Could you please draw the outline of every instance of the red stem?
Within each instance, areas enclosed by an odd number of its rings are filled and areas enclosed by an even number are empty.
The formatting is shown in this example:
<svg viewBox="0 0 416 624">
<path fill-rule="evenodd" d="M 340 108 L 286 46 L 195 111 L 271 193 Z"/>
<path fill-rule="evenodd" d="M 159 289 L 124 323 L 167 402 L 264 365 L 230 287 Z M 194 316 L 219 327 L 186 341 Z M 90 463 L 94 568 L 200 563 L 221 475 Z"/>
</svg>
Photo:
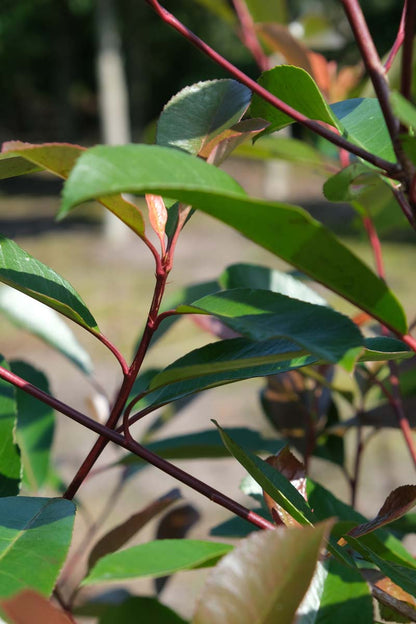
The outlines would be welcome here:
<svg viewBox="0 0 416 624">
<path fill-rule="evenodd" d="M 244 0 L 233 0 L 234 7 L 240 23 L 241 29 L 241 39 L 243 43 L 252 54 L 260 70 L 263 71 L 267 70 L 271 67 L 267 56 L 264 52 L 258 40 L 253 20 Z"/>
<path fill-rule="evenodd" d="M 126 404 L 135 380 L 142 364 L 151 340 L 155 330 L 155 323 L 168 276 L 168 273 L 158 260 L 156 282 L 153 298 L 151 303 L 145 328 L 138 349 L 131 366 L 125 376 L 116 400 L 106 424 L 107 428 L 114 429 Z M 104 437 L 100 437 L 96 442 L 82 464 L 65 492 L 64 497 L 71 500 L 75 495 L 82 483 L 105 448 L 109 440 Z"/>
<path fill-rule="evenodd" d="M 392 48 L 386 61 L 384 67 L 386 73 L 389 71 L 399 50 L 403 43 L 404 38 L 405 22 L 405 16 L 408 0 L 405 0 L 398 31 L 396 38 L 393 44 Z"/>
<path fill-rule="evenodd" d="M 400 90 L 402 95 L 409 100 L 411 100 L 411 90 L 413 66 L 412 67 L 413 47 L 416 19 L 416 4 L 415 0 L 406 0 L 404 8 L 404 34 L 402 58 L 401 71 L 401 85 Z"/>
<path fill-rule="evenodd" d="M 128 374 L 129 367 L 125 359 L 118 349 L 102 334 L 100 333 L 98 334 L 94 334 L 98 339 L 103 344 L 113 353 L 120 364 L 122 371 L 124 375 Z"/>
<path fill-rule="evenodd" d="M 375 228 L 372 220 L 370 216 L 364 216 L 363 219 L 363 223 L 368 235 L 369 240 L 372 248 L 377 271 L 379 277 L 385 280 L 385 272 L 381 246 L 379 237 Z"/>
<path fill-rule="evenodd" d="M 146 449 L 131 439 L 127 439 L 121 434 L 77 411 L 51 396 L 4 368 L 0 367 L 0 377 L 16 386 L 28 394 L 37 398 L 104 438 L 106 442 L 111 441 L 134 454 L 200 493 L 214 502 L 224 507 L 233 513 L 247 520 L 261 529 L 274 529 L 274 525 L 220 492 Z"/>
<path fill-rule="evenodd" d="M 393 179 L 401 179 L 403 174 L 401 166 L 383 159 L 354 144 L 317 122 L 310 119 L 284 102 L 262 87 L 204 42 L 185 26 L 175 17 L 159 4 L 158 0 L 146 0 L 164 22 L 171 26 L 200 50 L 235 78 L 277 109 L 283 112 L 315 133 L 341 148 L 345 149 L 383 170 Z"/>
</svg>

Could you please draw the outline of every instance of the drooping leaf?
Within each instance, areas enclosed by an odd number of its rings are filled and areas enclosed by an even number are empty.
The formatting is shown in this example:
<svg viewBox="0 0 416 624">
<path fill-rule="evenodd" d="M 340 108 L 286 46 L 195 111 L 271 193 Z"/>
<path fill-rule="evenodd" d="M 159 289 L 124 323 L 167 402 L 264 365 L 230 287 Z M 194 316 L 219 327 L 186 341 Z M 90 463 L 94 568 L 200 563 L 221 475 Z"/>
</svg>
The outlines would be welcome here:
<svg viewBox="0 0 416 624">
<path fill-rule="evenodd" d="M 416 108 L 407 98 L 403 97 L 400 93 L 396 91 L 392 91 L 389 97 L 392 108 L 394 113 L 398 117 L 401 122 L 410 128 L 416 128 Z"/>
<path fill-rule="evenodd" d="M 290 65 L 279 65 L 262 73 L 258 83 L 285 103 L 310 119 L 322 121 L 338 128 L 338 121 L 325 100 L 314 80 L 304 69 Z M 251 109 L 252 116 L 262 118 L 270 122 L 270 126 L 266 129 L 265 133 L 275 132 L 294 122 L 293 118 L 280 111 L 256 94 L 253 94 Z"/>
<path fill-rule="evenodd" d="M 17 415 L 16 392 L 14 386 L 2 379 L 0 381 L 0 497 L 7 497 L 16 495 L 19 493 L 21 477 L 21 463 L 20 452 L 15 439 L 15 431 Z M 0 363 L 3 368 L 10 369 L 9 365 L 4 358 L 0 356 Z"/>
<path fill-rule="evenodd" d="M 199 209 L 233 227 L 248 238 L 293 265 L 306 274 L 357 305 L 388 326 L 404 334 L 407 329 L 403 310 L 394 295 L 381 280 L 361 261 L 344 246 L 324 227 L 299 208 L 283 204 L 267 202 L 248 198 L 239 185 L 224 172 L 200 160 L 177 150 L 156 146 L 128 145 L 124 146 L 104 146 L 93 148 L 81 156 L 65 185 L 61 216 L 67 213 L 72 207 L 97 196 L 122 192 L 141 193 L 145 192 L 169 196 Z"/>
<path fill-rule="evenodd" d="M 16 396 L 18 413 L 16 437 L 21 451 L 23 468 L 23 476 L 27 487 L 34 492 L 38 491 L 45 483 L 49 475 L 51 455 L 55 424 L 54 409 L 20 389 L 16 389 Z M 45 392 L 50 393 L 48 381 L 43 373 L 26 362 L 11 361 L 11 371 L 26 380 Z"/>
<path fill-rule="evenodd" d="M 359 537 L 373 531 L 378 528 L 390 523 L 404 515 L 408 511 L 416 505 L 416 486 L 407 485 L 398 487 L 390 493 L 382 507 L 374 519 L 358 526 L 353 529 L 350 533 L 353 537 Z"/>
<path fill-rule="evenodd" d="M 251 91 L 239 82 L 231 79 L 223 79 L 196 83 L 183 89 L 168 102 L 161 113 L 157 126 L 157 134 L 156 141 L 158 145 L 176 147 L 195 155 L 199 154 L 206 143 L 208 143 L 225 129 L 229 128 L 239 121 L 250 103 Z"/>
<path fill-rule="evenodd" d="M 281 473 L 300 493 L 306 501 L 306 476 L 305 467 L 291 452 L 289 447 L 285 446 L 280 452 L 267 458 L 265 461 L 277 471 Z M 274 500 L 267 492 L 263 492 L 265 501 L 276 524 L 282 523 L 286 526 L 299 526 L 299 523 L 279 505 Z"/>
<path fill-rule="evenodd" d="M 97 323 L 78 294 L 68 282 L 50 268 L 34 258 L 17 245 L 14 241 L 0 235 L 0 281 L 28 295 L 54 309 L 93 333 L 99 333 Z"/>
<path fill-rule="evenodd" d="M 266 462 L 249 452 L 244 450 L 214 421 L 219 431 L 224 444 L 229 451 L 246 469 L 249 473 L 272 499 L 276 502 L 294 519 L 301 525 L 310 525 L 314 519 L 311 509 L 305 500 L 295 487 L 291 484 L 289 480 L 273 468 Z"/>
<path fill-rule="evenodd" d="M 90 356 L 79 343 L 70 329 L 52 309 L 19 291 L 3 285 L 0 289 L 0 311 L 16 326 L 26 330 L 38 337 L 61 353 L 77 366 L 84 374 L 91 374 L 93 366 Z"/>
<path fill-rule="evenodd" d="M 67 554 L 71 539 L 75 512 L 75 507 L 72 501 L 60 498 L 8 497 L 0 499 L 0 598 L 7 598 L 26 588 L 31 588 L 46 596 L 50 596 Z"/>
<path fill-rule="evenodd" d="M 279 529 L 254 533 L 244 540 L 216 566 L 209 577 L 198 603 L 192 624 L 211 624 L 215 622 L 223 622 L 229 624 L 271 624 L 292 622 L 296 611 L 311 581 L 323 543 L 330 530 L 331 521 L 314 527 Z"/>
<path fill-rule="evenodd" d="M 266 267 L 258 265 L 240 263 L 229 266 L 219 278 L 220 285 L 225 289 L 247 288 L 267 290 L 285 295 L 292 298 L 319 305 L 327 305 L 326 300 L 300 280 L 295 278 L 290 274 Z"/>
<path fill-rule="evenodd" d="M 46 170 L 66 180 L 78 157 L 86 150 L 82 147 L 77 145 L 54 143 L 48 143 L 40 145 L 34 145 L 17 141 L 11 141 L 2 145 L 3 152 L 0 156 L 0 177 L 10 177 L 41 170 Z M 143 218 L 139 210 L 135 205 L 116 195 L 97 198 L 96 199 L 118 217 L 140 237 L 144 237 L 145 226 Z"/>
<path fill-rule="evenodd" d="M 341 123 L 340 128 L 348 139 L 380 157 L 395 163 L 396 159 L 390 137 L 379 102 L 376 98 L 355 98 L 335 103 L 330 106 L 332 111 Z"/>
<path fill-rule="evenodd" d="M 70 624 L 74 621 L 68 617 L 65 612 L 59 609 L 42 595 L 30 589 L 24 589 L 14 596 L 6 600 L 2 600 L 0 604 L 1 608 L 7 616 L 11 624 L 29 624 L 29 622 L 43 622 L 49 624 Z"/>
<path fill-rule="evenodd" d="M 173 573 L 180 570 L 186 570 L 215 565 L 219 558 L 234 548 L 230 545 L 204 541 L 178 539 L 180 540 L 159 540 L 132 547 L 106 556 L 100 559 L 83 582 L 84 586 L 102 582 L 127 580 L 131 578 L 148 577 L 157 577 Z"/>
<path fill-rule="evenodd" d="M 242 337 L 210 344 L 191 352 L 170 365 L 152 379 L 147 395 L 142 399 L 147 406 L 163 405 L 206 389 L 255 377 L 275 374 L 304 366 L 316 362 L 317 358 L 309 354 L 290 341 L 282 339 L 274 339 L 256 342 Z M 136 408 L 142 407 L 140 402 Z"/>
<path fill-rule="evenodd" d="M 151 520 L 157 515 L 163 511 L 180 498 L 180 494 L 178 490 L 174 490 L 151 503 L 143 509 L 129 517 L 128 519 L 112 529 L 102 537 L 94 546 L 88 558 L 88 572 L 96 564 L 99 559 L 108 554 L 119 550 Z"/>
<path fill-rule="evenodd" d="M 184 313 L 200 313 L 214 315 L 235 331 L 253 340 L 262 341 L 279 336 L 292 340 L 311 353 L 331 362 L 340 361 L 347 351 L 362 345 L 363 339 L 357 326 L 346 317 L 325 306 L 313 304 L 288 297 L 279 293 L 262 290 L 235 288 L 231 290 L 214 293 L 194 302 L 189 306 L 179 306 L 178 311 Z"/>
</svg>

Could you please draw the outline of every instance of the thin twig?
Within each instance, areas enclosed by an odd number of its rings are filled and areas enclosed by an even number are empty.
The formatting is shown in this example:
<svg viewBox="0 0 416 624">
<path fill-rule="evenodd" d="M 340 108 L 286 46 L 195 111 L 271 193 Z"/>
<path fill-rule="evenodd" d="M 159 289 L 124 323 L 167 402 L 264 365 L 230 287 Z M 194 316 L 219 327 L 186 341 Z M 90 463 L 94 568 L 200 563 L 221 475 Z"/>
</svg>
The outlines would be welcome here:
<svg viewBox="0 0 416 624">
<path fill-rule="evenodd" d="M 399 164 L 390 162 L 373 154 L 349 141 L 317 122 L 310 119 L 269 92 L 222 56 L 181 23 L 177 18 L 161 6 L 157 0 L 145 0 L 153 8 L 163 21 L 172 27 L 217 64 L 222 67 L 232 76 L 277 109 L 282 111 L 293 119 L 334 144 L 356 155 L 386 172 L 392 179 L 402 179 L 402 169 Z"/>
<path fill-rule="evenodd" d="M 384 68 L 386 73 L 390 70 L 393 63 L 403 43 L 404 39 L 405 21 L 405 17 L 408 0 L 405 0 L 400 22 L 397 35 L 390 52 L 388 57 L 384 65 Z"/>
<path fill-rule="evenodd" d="M 403 96 L 409 100 L 411 99 L 411 90 L 413 69 L 413 65 L 412 61 L 413 57 L 413 45 L 415 32 L 416 18 L 416 4 L 415 0 L 407 0 L 404 9 L 404 35 L 402 56 L 401 63 L 401 82 L 400 91 Z"/>
<path fill-rule="evenodd" d="M 256 32 L 253 20 L 244 0 L 233 0 L 233 4 L 240 23 L 241 31 L 241 39 L 243 43 L 252 54 L 260 70 L 263 71 L 270 69 L 270 63 L 259 42 Z"/>
</svg>

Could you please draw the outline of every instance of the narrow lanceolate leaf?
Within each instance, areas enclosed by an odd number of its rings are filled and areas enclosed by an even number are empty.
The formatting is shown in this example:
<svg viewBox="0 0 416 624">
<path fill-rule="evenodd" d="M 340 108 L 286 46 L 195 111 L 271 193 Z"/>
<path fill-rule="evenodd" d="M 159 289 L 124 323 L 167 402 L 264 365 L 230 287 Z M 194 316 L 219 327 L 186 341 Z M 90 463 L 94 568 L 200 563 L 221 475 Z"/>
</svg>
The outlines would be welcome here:
<svg viewBox="0 0 416 624">
<path fill-rule="evenodd" d="M 46 596 L 50 595 L 65 559 L 70 544 L 75 513 L 75 507 L 72 501 L 63 499 L 24 497 L 10 497 L 0 499 L 0 598 L 7 598 L 26 588 L 31 588 Z"/>
<path fill-rule="evenodd" d="M 11 598 L 0 602 L 0 606 L 9 619 L 12 624 L 25 624 L 31 622 L 42 622 L 49 624 L 73 624 L 73 619 L 68 617 L 65 612 L 59 609 L 42 595 L 30 589 L 24 589 Z"/>
<path fill-rule="evenodd" d="M 157 124 L 157 134 L 156 141 L 159 145 L 179 148 L 195 155 L 200 153 L 204 146 L 216 137 L 239 121 L 250 103 L 251 91 L 239 82 L 231 79 L 224 79 L 196 83 L 191 86 L 186 87 L 174 96 L 165 106 Z"/>
<path fill-rule="evenodd" d="M 294 519 L 301 525 L 311 524 L 313 520 L 313 514 L 307 503 L 300 493 L 290 482 L 290 481 L 266 462 L 249 452 L 244 450 L 214 421 L 220 433 L 222 440 L 229 451 L 246 469 L 250 474 L 270 497 L 275 501 Z"/>
<path fill-rule="evenodd" d="M 347 299 L 386 325 L 402 333 L 406 333 L 407 325 L 402 307 L 383 281 L 379 278 L 326 228 L 298 207 L 248 198 L 242 188 L 226 173 L 198 159 L 179 151 L 158 146 L 130 145 L 126 146 L 104 146 L 93 148 L 81 156 L 74 168 L 65 186 L 61 216 L 73 207 L 92 198 L 121 192 L 152 193 L 173 198 L 203 211 L 231 226 L 248 238 L 281 258 L 311 277 Z"/>
<path fill-rule="evenodd" d="M 54 409 L 20 389 L 16 389 L 17 410 L 18 410 L 16 435 L 22 457 L 24 483 L 31 491 L 35 492 L 43 486 L 49 475 L 51 454 L 55 424 Z M 15 361 L 11 363 L 11 370 L 16 374 L 45 392 L 50 393 L 48 381 L 44 374 L 27 363 Z"/>
<path fill-rule="evenodd" d="M 393 360 L 406 359 L 414 357 L 414 353 L 406 344 L 399 340 L 385 336 L 381 336 L 377 337 L 364 339 L 364 347 L 363 351 L 359 357 L 359 361 L 378 361 Z"/>
<path fill-rule="evenodd" d="M 0 281 L 49 306 L 93 333 L 98 333 L 99 329 L 95 320 L 82 300 L 71 284 L 50 268 L 28 254 L 13 241 L 0 235 Z"/>
<path fill-rule="evenodd" d="M 316 357 L 312 356 L 292 342 L 282 339 L 274 339 L 256 342 L 242 338 L 237 338 L 213 343 L 193 351 L 176 361 L 153 378 L 144 400 L 147 406 L 163 405 L 206 389 L 255 377 L 276 374 L 311 364 L 317 361 Z M 140 402 L 137 407 L 141 407 Z"/>
<path fill-rule="evenodd" d="M 338 362 L 348 350 L 360 347 L 363 343 L 363 338 L 357 326 L 345 316 L 325 306 L 312 304 L 265 290 L 236 288 L 231 290 L 214 293 L 196 301 L 191 306 L 179 306 L 178 311 L 184 313 L 200 313 L 214 315 L 233 330 L 253 340 L 262 341 L 280 336 L 294 341 L 307 351 L 331 362 Z"/>
<path fill-rule="evenodd" d="M 83 581 L 83 585 L 89 585 L 109 581 L 119 581 L 133 578 L 146 577 L 158 577 L 176 572 L 180 570 L 186 570 L 214 565 L 223 556 L 231 550 L 233 546 L 221 543 L 193 540 L 183 540 L 159 540 L 150 542 L 108 555 L 99 560 L 90 573 Z"/>
<path fill-rule="evenodd" d="M 377 98 L 355 98 L 332 104 L 330 107 L 338 120 L 339 127 L 343 134 L 347 138 L 358 145 L 384 159 L 395 162 L 396 158 L 387 127 Z"/>
<path fill-rule="evenodd" d="M 0 179 L 41 170 L 46 170 L 59 177 L 66 179 L 78 158 L 86 149 L 77 145 L 54 143 L 48 143 L 40 145 L 34 145 L 17 141 L 11 141 L 3 145 L 0 157 Z M 144 237 L 145 227 L 142 215 L 137 207 L 120 196 L 95 197 L 98 201 L 112 212 L 140 237 Z"/>
<path fill-rule="evenodd" d="M 405 485 L 397 488 L 390 493 L 382 507 L 375 518 L 371 521 L 361 524 L 353 529 L 350 533 L 353 537 L 359 537 L 373 531 L 378 528 L 386 525 L 401 517 L 416 505 L 416 486 L 412 485 Z"/>
<path fill-rule="evenodd" d="M 268 457 L 266 462 L 285 477 L 298 490 L 305 500 L 307 500 L 306 493 L 306 474 L 304 465 L 291 453 L 290 449 L 286 445 L 278 454 Z M 282 523 L 287 526 L 296 526 L 300 524 L 295 520 L 265 492 L 263 492 L 265 501 L 274 520 L 278 524 Z"/>
<path fill-rule="evenodd" d="M 165 230 L 168 216 L 167 210 L 162 197 L 157 195 L 148 194 L 145 196 L 149 212 L 149 217 L 151 225 L 163 245 L 164 243 Z"/>
<path fill-rule="evenodd" d="M 17 411 L 15 387 L 3 380 L 0 380 L 0 497 L 5 497 L 17 495 L 20 489 L 21 473 L 21 465 L 20 452 L 15 439 L 15 431 L 17 415 Z M 0 355 L 0 363 L 3 368 L 10 369 L 8 364 Z"/>
<path fill-rule="evenodd" d="M 70 329 L 55 311 L 40 302 L 9 286 L 0 286 L 0 312 L 4 314 L 8 320 L 18 327 L 28 331 L 54 348 L 76 365 L 84 374 L 91 374 L 93 366 L 90 356 L 79 343 Z"/>
<path fill-rule="evenodd" d="M 100 558 L 121 548 L 151 520 L 157 515 L 163 511 L 180 498 L 179 490 L 171 490 L 173 491 L 151 503 L 143 509 L 131 516 L 125 521 L 112 529 L 107 533 L 96 543 L 89 556 L 88 563 L 88 571 L 92 568 Z"/>
<path fill-rule="evenodd" d="M 296 611 L 312 579 L 322 547 L 330 529 L 331 522 L 326 522 L 314 528 L 309 527 L 282 529 L 254 533 L 240 543 L 233 552 L 226 556 L 211 573 L 200 597 L 192 623 L 197 624 L 211 624 L 215 622 L 223 622 L 229 624 L 280 624 L 287 624 L 293 622 Z"/>
<path fill-rule="evenodd" d="M 263 266 L 250 264 L 241 263 L 232 265 L 228 267 L 219 278 L 219 283 L 224 289 L 249 288 L 267 290 L 285 295 L 292 298 L 319 305 L 327 305 L 325 299 L 299 279 L 297 279 L 290 274 Z"/>
<path fill-rule="evenodd" d="M 287 104 L 310 119 L 322 121 L 338 128 L 338 121 L 328 105 L 312 77 L 302 68 L 289 65 L 279 65 L 262 73 L 258 83 L 263 87 Z M 270 126 L 266 129 L 265 133 L 274 132 L 294 122 L 293 118 L 278 110 L 255 93 L 252 98 L 251 111 L 252 116 L 263 118 L 270 122 Z"/>
</svg>

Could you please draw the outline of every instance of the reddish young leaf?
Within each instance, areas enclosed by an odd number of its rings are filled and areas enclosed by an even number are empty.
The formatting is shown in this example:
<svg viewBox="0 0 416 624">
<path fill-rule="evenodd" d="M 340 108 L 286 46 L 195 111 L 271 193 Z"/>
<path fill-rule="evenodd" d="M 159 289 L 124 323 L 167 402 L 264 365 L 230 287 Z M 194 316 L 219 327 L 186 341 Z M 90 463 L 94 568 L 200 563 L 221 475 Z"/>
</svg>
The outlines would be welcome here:
<svg viewBox="0 0 416 624">
<path fill-rule="evenodd" d="M 286 477 L 307 501 L 306 486 L 306 477 L 304 465 L 291 453 L 290 449 L 286 446 L 276 455 L 267 458 L 266 462 Z M 286 526 L 300 526 L 298 522 L 280 506 L 274 501 L 270 495 L 263 491 L 263 496 L 271 514 L 276 524 L 283 524 Z"/>
<path fill-rule="evenodd" d="M 41 595 L 30 589 L 25 589 L 11 598 L 1 602 L 1 607 L 11 623 L 16 624 L 32 624 L 36 623 L 59 624 L 74 624 L 74 620 L 69 615 L 53 606 L 48 599 Z"/>
<path fill-rule="evenodd" d="M 160 195 L 146 194 L 145 197 L 148 208 L 150 222 L 153 229 L 160 240 L 163 252 L 165 249 L 165 231 L 168 214 L 163 198 Z"/>
<path fill-rule="evenodd" d="M 225 130 L 219 135 L 204 143 L 198 155 L 203 158 L 207 159 L 208 162 L 217 166 L 221 164 L 229 155 L 235 149 L 243 142 L 249 138 L 253 138 L 267 127 L 269 123 L 262 119 L 248 119 L 239 122 L 230 128 Z"/>
<path fill-rule="evenodd" d="M 380 527 L 390 523 L 406 514 L 416 503 L 416 485 L 405 485 L 397 488 L 390 493 L 382 507 L 374 519 L 366 523 L 361 524 L 350 531 L 349 534 L 354 537 L 359 537 L 371 532 Z"/>
<path fill-rule="evenodd" d="M 146 507 L 137 513 L 133 515 L 124 522 L 114 528 L 106 534 L 96 543 L 89 556 L 88 565 L 88 571 L 92 569 L 96 562 L 103 556 L 118 550 L 144 526 L 158 514 L 165 510 L 169 506 L 180 498 L 180 494 L 178 490 L 174 489 L 166 495 L 151 503 Z"/>
<path fill-rule="evenodd" d="M 377 570 L 363 569 L 362 574 L 365 579 L 369 584 L 371 588 L 373 596 L 381 603 L 379 607 L 385 606 L 388 610 L 392 610 L 394 614 L 400 613 L 401 615 L 410 619 L 410 621 L 414 621 L 416 613 L 416 600 L 415 598 Z M 396 616 L 393 621 L 397 621 Z M 388 617 L 383 616 L 385 620 Z"/>
</svg>

